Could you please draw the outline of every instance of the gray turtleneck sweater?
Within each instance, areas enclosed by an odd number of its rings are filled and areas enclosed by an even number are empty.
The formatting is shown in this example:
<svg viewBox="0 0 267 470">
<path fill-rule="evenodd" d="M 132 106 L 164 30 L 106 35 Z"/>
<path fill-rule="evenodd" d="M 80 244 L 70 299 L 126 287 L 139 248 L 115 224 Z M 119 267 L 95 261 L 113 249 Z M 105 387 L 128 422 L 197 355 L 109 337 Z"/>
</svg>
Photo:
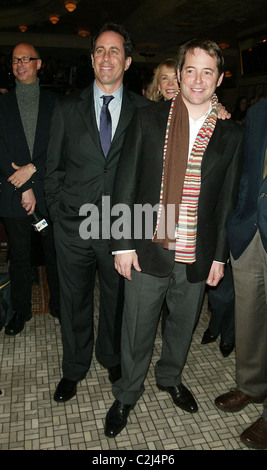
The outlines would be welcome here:
<svg viewBox="0 0 267 470">
<path fill-rule="evenodd" d="M 40 92 L 39 83 L 38 77 L 36 82 L 29 84 L 21 84 L 16 78 L 16 93 L 18 104 L 23 126 L 31 157 L 32 158 L 36 129 L 38 115 L 39 105 L 39 96 Z"/>
</svg>

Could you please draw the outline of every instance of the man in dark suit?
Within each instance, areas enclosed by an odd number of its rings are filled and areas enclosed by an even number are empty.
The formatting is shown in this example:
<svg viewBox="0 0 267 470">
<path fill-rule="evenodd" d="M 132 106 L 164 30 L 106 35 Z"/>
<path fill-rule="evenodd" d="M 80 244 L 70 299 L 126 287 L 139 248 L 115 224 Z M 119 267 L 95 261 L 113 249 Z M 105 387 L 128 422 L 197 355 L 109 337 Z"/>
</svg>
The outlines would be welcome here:
<svg viewBox="0 0 267 470">
<path fill-rule="evenodd" d="M 109 223 L 109 215 L 104 214 L 104 200 L 112 195 L 115 172 L 126 130 L 136 108 L 151 103 L 144 98 L 129 91 L 122 86 L 124 74 L 131 64 L 133 47 L 129 34 L 119 25 L 107 24 L 93 37 L 92 50 L 92 61 L 95 77 L 94 83 L 79 93 L 64 98 L 57 104 L 53 118 L 48 156 L 45 189 L 50 213 L 55 225 L 55 236 L 62 295 L 62 305 L 63 377 L 57 387 L 54 397 L 56 401 L 62 402 L 70 399 L 76 394 L 77 382 L 85 378 L 90 366 L 94 343 L 93 319 L 95 274 L 98 268 L 100 291 L 99 321 L 96 345 L 96 357 L 100 364 L 107 369 L 112 383 L 121 375 L 120 360 L 120 337 L 123 300 L 123 280 L 116 271 L 110 249 L 109 236 L 105 231 L 104 225 Z M 112 95 L 112 99 L 108 105 L 111 143 L 106 147 L 107 141 L 101 140 L 109 126 L 103 125 L 102 112 L 105 108 L 105 98 Z M 91 230 L 99 233 L 93 237 L 83 233 L 83 222 L 86 221 L 87 206 L 94 207 L 91 213 Z"/>
<path fill-rule="evenodd" d="M 263 412 L 260 418 L 241 434 L 241 440 L 248 446 L 260 449 L 267 449 L 267 304 L 266 300 L 267 290 L 267 180 L 267 99 L 264 99 L 252 107 L 247 113 L 245 137 L 245 156 L 244 167 L 240 185 L 238 204 L 229 221 L 228 231 L 235 292 L 236 368 L 236 379 L 237 387 L 229 392 L 216 398 L 215 403 L 218 408 L 230 412 L 239 411 L 250 403 L 263 403 Z"/>
<path fill-rule="evenodd" d="M 154 368 L 159 389 L 170 394 L 175 405 L 193 414 L 199 408 L 191 392 L 182 384 L 181 377 L 193 331 L 202 302 L 206 282 L 211 286 L 215 286 L 223 276 L 224 264 L 229 256 L 225 225 L 235 203 L 241 165 L 243 132 L 240 126 L 230 120 L 226 121 L 217 120 L 217 99 L 214 92 L 223 80 L 223 58 L 219 48 L 214 42 L 193 40 L 181 47 L 178 57 L 178 77 L 180 84 L 180 94 L 170 102 L 161 102 L 137 111 L 127 131 L 114 185 L 113 212 L 129 206 L 132 218 L 122 218 L 123 233 L 117 233 L 115 221 L 112 226 L 112 248 L 115 253 L 126 249 L 128 253 L 118 253 L 115 257 L 115 268 L 126 278 L 122 333 L 122 378 L 113 385 L 113 393 L 116 399 L 106 417 L 105 434 L 109 437 L 115 437 L 126 425 L 129 412 L 144 391 L 144 382 L 151 357 L 161 308 L 165 295 L 169 312 L 164 331 L 161 357 Z M 159 207 L 151 230 L 145 234 L 145 218 L 137 218 L 135 212 L 146 204 L 146 209 L 156 207 L 159 202 Z M 141 224 L 143 232 L 139 234 Z"/>
<path fill-rule="evenodd" d="M 16 87 L 2 97 L 0 101 L 0 176 L 1 184 L 0 207 L 0 215 L 4 220 L 9 239 L 10 255 L 11 302 L 14 311 L 14 315 L 6 326 L 5 333 L 9 335 L 17 335 L 24 327 L 25 322 L 31 319 L 31 291 L 32 275 L 31 264 L 32 214 L 37 209 L 43 217 L 48 217 L 44 194 L 44 180 L 50 122 L 56 97 L 55 95 L 40 88 L 37 74 L 42 62 L 38 52 L 32 45 L 23 43 L 14 48 L 12 56 L 12 68 L 16 83 Z M 59 285 L 55 257 L 56 259 L 52 228 L 50 223 L 46 236 L 42 237 L 42 241 L 45 257 L 47 277 L 50 291 L 50 314 L 59 317 L 60 313 Z"/>
</svg>

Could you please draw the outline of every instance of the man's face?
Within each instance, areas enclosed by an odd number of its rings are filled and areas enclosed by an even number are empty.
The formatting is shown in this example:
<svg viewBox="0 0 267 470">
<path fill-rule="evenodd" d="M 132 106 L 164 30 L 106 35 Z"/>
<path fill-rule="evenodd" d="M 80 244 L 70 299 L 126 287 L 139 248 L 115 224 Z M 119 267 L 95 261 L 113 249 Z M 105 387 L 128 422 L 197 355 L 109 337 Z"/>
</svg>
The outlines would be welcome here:
<svg viewBox="0 0 267 470">
<path fill-rule="evenodd" d="M 186 53 L 185 62 L 183 66 L 182 71 L 178 70 L 178 79 L 180 83 L 181 94 L 186 105 L 190 108 L 193 106 L 198 106 L 203 109 L 208 107 L 212 96 L 215 90 L 221 83 L 223 78 L 223 73 L 220 77 L 218 71 L 216 57 L 212 57 L 203 50 L 197 47 L 193 52 L 189 51 Z"/>
<path fill-rule="evenodd" d="M 91 57 L 95 75 L 96 82 L 100 89 L 106 91 L 113 92 L 120 88 L 123 81 L 124 72 L 128 69 L 131 63 L 131 59 L 129 56 L 126 60 L 123 44 L 124 44 L 124 38 L 118 33 L 111 31 L 106 31 L 99 36 L 96 42 L 94 53 Z"/>
<path fill-rule="evenodd" d="M 41 66 L 41 59 L 33 60 L 28 63 L 23 64 L 20 60 L 17 64 L 12 64 L 12 68 L 14 76 L 23 84 L 29 84 L 35 82 L 37 78 L 37 73 Z M 27 44 L 20 44 L 14 48 L 14 52 L 13 50 L 12 58 L 32 57 L 36 57 L 35 51 L 33 47 Z"/>
</svg>

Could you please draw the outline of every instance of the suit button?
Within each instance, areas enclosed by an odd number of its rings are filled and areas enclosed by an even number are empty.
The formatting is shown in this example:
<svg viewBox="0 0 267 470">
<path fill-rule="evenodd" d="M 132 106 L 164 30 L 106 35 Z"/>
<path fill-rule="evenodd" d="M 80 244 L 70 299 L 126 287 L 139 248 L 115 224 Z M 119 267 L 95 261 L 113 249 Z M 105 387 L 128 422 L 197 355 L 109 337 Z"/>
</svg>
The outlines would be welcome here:
<svg viewBox="0 0 267 470">
<path fill-rule="evenodd" d="M 258 225 L 256 220 L 254 223 L 255 227 L 256 226 Z"/>
<path fill-rule="evenodd" d="M 266 192 L 265 194 L 264 192 L 260 194 L 260 198 L 264 198 L 266 196 Z"/>
</svg>

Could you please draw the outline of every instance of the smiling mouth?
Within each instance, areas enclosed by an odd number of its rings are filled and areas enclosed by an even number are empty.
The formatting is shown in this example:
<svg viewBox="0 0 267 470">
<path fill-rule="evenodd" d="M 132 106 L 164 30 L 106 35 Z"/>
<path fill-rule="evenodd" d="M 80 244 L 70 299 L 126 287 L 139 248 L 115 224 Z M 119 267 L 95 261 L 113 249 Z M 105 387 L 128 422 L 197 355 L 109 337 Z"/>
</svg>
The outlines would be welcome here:
<svg viewBox="0 0 267 470">
<path fill-rule="evenodd" d="M 109 71 L 113 69 L 113 67 L 111 66 L 101 66 L 100 69 L 104 71 Z"/>
</svg>

